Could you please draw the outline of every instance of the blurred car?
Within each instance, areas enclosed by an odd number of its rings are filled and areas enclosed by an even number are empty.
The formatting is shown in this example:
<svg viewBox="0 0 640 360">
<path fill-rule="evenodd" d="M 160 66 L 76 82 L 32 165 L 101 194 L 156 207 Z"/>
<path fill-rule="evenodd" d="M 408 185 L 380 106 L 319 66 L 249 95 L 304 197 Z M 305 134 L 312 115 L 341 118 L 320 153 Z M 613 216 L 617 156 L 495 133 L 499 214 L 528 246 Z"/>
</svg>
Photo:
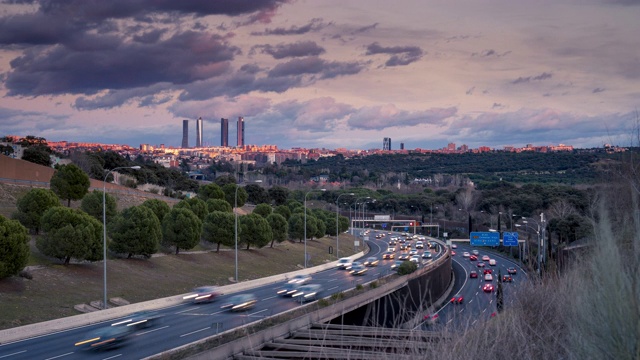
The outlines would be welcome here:
<svg viewBox="0 0 640 360">
<path fill-rule="evenodd" d="M 517 271 L 515 267 L 511 267 L 507 268 L 508 275 L 509 274 L 514 275 L 518 272 Z"/>
<path fill-rule="evenodd" d="M 494 290 L 494 285 L 490 283 L 486 283 L 483 287 L 483 291 L 486 292 L 493 292 Z"/>
<path fill-rule="evenodd" d="M 415 264 L 420 264 L 420 256 L 416 254 L 417 255 L 412 255 L 409 260 L 412 262 L 417 263 Z"/>
<path fill-rule="evenodd" d="M 400 260 L 395 260 L 393 264 L 391 265 L 391 269 L 397 271 L 398 267 L 404 262 Z"/>
<path fill-rule="evenodd" d="M 364 266 L 372 267 L 378 265 L 379 261 L 376 257 L 368 257 L 364 263 Z"/>
<path fill-rule="evenodd" d="M 351 268 L 352 264 L 352 262 L 350 258 L 348 257 L 344 257 L 346 258 L 340 258 L 337 263 L 337 265 L 336 265 L 338 269 L 345 269 L 347 270 Z"/>
<path fill-rule="evenodd" d="M 295 283 L 286 283 L 283 288 L 276 292 L 280 296 L 286 297 L 290 297 L 299 290 L 297 289 L 302 285 Z"/>
<path fill-rule="evenodd" d="M 423 241 L 417 241 L 416 244 L 416 249 L 422 249 L 424 248 L 424 244 Z"/>
<path fill-rule="evenodd" d="M 455 256 L 456 254 L 456 252 L 452 250 L 451 253 L 452 256 Z"/>
<path fill-rule="evenodd" d="M 496 260 L 494 259 L 490 259 L 489 261 L 489 265 L 492 266 L 496 266 L 497 264 Z"/>
<path fill-rule="evenodd" d="M 476 261 L 478 259 L 476 255 L 471 255 L 470 257 L 469 255 L 469 260 L 472 261 Z"/>
<path fill-rule="evenodd" d="M 250 293 L 243 294 L 238 294 L 230 297 L 225 304 L 222 305 L 221 308 L 231 311 L 242 311 L 251 309 L 255 306 L 257 302 L 257 298 L 254 294 Z"/>
<path fill-rule="evenodd" d="M 194 289 L 191 294 L 182 297 L 184 300 L 188 300 L 194 303 L 202 303 L 214 301 L 217 297 L 221 295 L 221 293 L 217 287 L 213 286 L 205 286 L 199 287 Z"/>
<path fill-rule="evenodd" d="M 317 284 L 308 284 L 299 287 L 296 292 L 291 297 L 299 301 L 303 302 L 314 301 L 318 299 L 320 294 L 323 289 L 321 285 Z"/>
<path fill-rule="evenodd" d="M 354 262 L 351 267 L 350 274 L 355 275 L 363 275 L 367 272 L 367 268 L 362 264 L 358 262 Z"/>
<path fill-rule="evenodd" d="M 484 280 L 487 281 L 493 281 L 493 277 L 492 274 L 485 274 L 484 276 Z"/>
<path fill-rule="evenodd" d="M 492 269 L 488 268 L 484 268 L 483 270 L 483 274 L 492 274 Z"/>
<path fill-rule="evenodd" d="M 163 320 L 163 315 L 157 311 L 151 310 L 146 310 L 133 313 L 121 320 L 115 323 L 111 324 L 111 326 L 120 326 L 120 325 L 129 327 L 136 331 L 143 329 L 152 327 L 161 324 Z"/>
<path fill-rule="evenodd" d="M 393 259 L 395 258 L 395 254 L 392 252 L 389 251 L 385 252 L 382 256 L 383 259 Z"/>
<path fill-rule="evenodd" d="M 402 253 L 398 258 L 399 260 L 403 260 L 404 261 L 409 260 L 410 255 L 407 253 Z"/>
<path fill-rule="evenodd" d="M 482 261 L 487 261 L 487 263 L 490 259 L 491 258 L 487 255 L 483 255 L 482 257 Z"/>
<path fill-rule="evenodd" d="M 407 244 L 405 243 L 401 243 L 400 248 L 400 250 L 406 250 L 407 248 Z"/>
<path fill-rule="evenodd" d="M 429 251 L 425 251 L 424 253 L 423 251 L 422 258 L 425 259 L 431 259 L 433 257 L 431 252 Z"/>
<path fill-rule="evenodd" d="M 478 256 L 479 256 L 479 251 L 474 249 L 473 251 L 472 249 L 472 254 Z"/>
<path fill-rule="evenodd" d="M 478 262 L 476 266 L 481 268 L 485 267 L 485 263 L 483 262 Z"/>
<path fill-rule="evenodd" d="M 503 282 L 512 282 L 513 280 L 512 276 L 510 275 L 503 275 Z"/>
<path fill-rule="evenodd" d="M 415 249 L 413 249 L 409 251 L 409 255 L 411 256 L 419 254 L 417 253 L 419 252 Z"/>
<path fill-rule="evenodd" d="M 313 278 L 309 275 L 305 274 L 299 274 L 290 279 L 289 279 L 288 283 L 301 285 L 304 284 L 309 283 L 312 279 Z"/>
<path fill-rule="evenodd" d="M 394 252 L 396 251 L 396 247 L 394 246 L 390 246 L 389 248 L 388 246 L 387 252 Z"/>
<path fill-rule="evenodd" d="M 450 302 L 454 304 L 462 304 L 464 300 L 463 296 L 453 296 L 455 297 L 451 298 Z"/>
<path fill-rule="evenodd" d="M 438 314 L 428 314 L 424 316 L 423 319 L 424 324 L 429 325 L 433 325 L 437 323 L 439 318 Z"/>
<path fill-rule="evenodd" d="M 470 253 L 468 252 L 463 252 L 463 257 L 467 258 L 470 257 Z"/>
<path fill-rule="evenodd" d="M 453 249 L 457 249 L 457 245 L 456 244 L 452 244 L 451 247 Z"/>
<path fill-rule="evenodd" d="M 98 350 L 114 348 L 124 345 L 130 339 L 131 335 L 135 332 L 134 328 L 124 325 L 119 325 L 115 326 L 105 326 L 91 331 L 85 334 L 85 336 L 79 341 L 74 344 L 78 349 L 85 350 Z"/>
<path fill-rule="evenodd" d="M 391 239 L 389 242 L 389 246 L 395 246 L 397 243 L 395 239 Z"/>
<path fill-rule="evenodd" d="M 470 272 L 470 278 L 476 278 L 478 277 L 478 273 L 474 270 L 473 270 L 471 271 Z"/>
</svg>

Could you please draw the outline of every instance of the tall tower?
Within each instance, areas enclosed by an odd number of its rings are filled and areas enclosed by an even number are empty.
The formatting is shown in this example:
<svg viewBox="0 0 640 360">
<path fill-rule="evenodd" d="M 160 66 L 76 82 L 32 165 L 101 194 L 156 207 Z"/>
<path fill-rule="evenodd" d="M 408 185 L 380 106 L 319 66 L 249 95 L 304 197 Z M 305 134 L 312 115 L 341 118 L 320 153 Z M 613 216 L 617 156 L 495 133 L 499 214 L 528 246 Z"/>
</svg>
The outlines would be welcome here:
<svg viewBox="0 0 640 360">
<path fill-rule="evenodd" d="M 221 146 L 223 147 L 227 147 L 229 146 L 228 141 L 228 119 L 224 118 L 221 118 Z"/>
<path fill-rule="evenodd" d="M 244 121 L 243 117 L 239 117 L 238 119 L 237 126 L 237 147 L 241 147 L 244 146 L 244 139 L 245 141 L 244 132 L 245 130 L 244 125 Z"/>
<path fill-rule="evenodd" d="M 196 125 L 196 148 L 201 148 L 203 145 L 203 121 L 201 117 L 200 116 L 197 120 Z"/>
<path fill-rule="evenodd" d="M 391 138 L 387 137 L 386 136 L 383 140 L 383 150 L 390 151 L 391 149 Z"/>
<path fill-rule="evenodd" d="M 182 144 L 182 148 L 187 148 L 189 147 L 188 136 L 188 124 L 189 120 L 183 120 L 183 129 Z"/>
</svg>

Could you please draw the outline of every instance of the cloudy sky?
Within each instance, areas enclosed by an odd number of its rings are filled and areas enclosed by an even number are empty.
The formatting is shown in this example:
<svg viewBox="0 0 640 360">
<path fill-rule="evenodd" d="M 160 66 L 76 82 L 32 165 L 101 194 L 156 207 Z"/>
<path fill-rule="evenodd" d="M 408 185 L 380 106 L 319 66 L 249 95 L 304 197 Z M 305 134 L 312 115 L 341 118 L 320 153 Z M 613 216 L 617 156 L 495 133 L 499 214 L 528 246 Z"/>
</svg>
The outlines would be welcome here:
<svg viewBox="0 0 640 360">
<path fill-rule="evenodd" d="M 181 146 L 182 119 L 204 118 L 204 145 L 220 146 L 220 118 L 230 118 L 230 145 L 235 145 L 235 119 L 244 116 L 246 144 L 272 144 L 281 148 L 308 147 L 363 149 L 381 148 L 383 137 L 391 137 L 393 150 L 403 141 L 406 148 L 437 149 L 451 142 L 477 147 L 569 144 L 578 147 L 596 147 L 606 143 L 629 145 L 631 131 L 640 118 L 640 0 L 236 0 L 230 1 L 178 0 L 0 0 L 0 135 L 37 135 L 53 141 L 63 140 L 137 145 L 142 144 Z M 195 121 L 190 122 L 190 144 L 194 145 Z"/>
</svg>

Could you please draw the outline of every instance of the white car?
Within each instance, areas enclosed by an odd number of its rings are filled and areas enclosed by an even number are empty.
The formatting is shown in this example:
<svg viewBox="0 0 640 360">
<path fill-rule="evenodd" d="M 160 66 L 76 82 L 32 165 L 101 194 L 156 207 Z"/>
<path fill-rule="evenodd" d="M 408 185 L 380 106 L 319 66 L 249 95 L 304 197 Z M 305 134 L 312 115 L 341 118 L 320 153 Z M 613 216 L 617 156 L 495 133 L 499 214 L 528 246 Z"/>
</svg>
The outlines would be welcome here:
<svg viewBox="0 0 640 360">
<path fill-rule="evenodd" d="M 490 259 L 491 258 L 487 255 L 483 255 L 485 256 L 482 256 L 482 261 L 489 261 Z"/>
<path fill-rule="evenodd" d="M 424 243 L 421 241 L 417 241 L 416 244 L 416 249 L 423 249 L 424 247 Z"/>
<path fill-rule="evenodd" d="M 484 280 L 487 281 L 493 281 L 493 277 L 492 274 L 487 273 L 487 274 L 484 275 Z"/>
<path fill-rule="evenodd" d="M 414 263 L 419 264 L 420 262 L 420 255 L 412 255 L 409 260 Z"/>
<path fill-rule="evenodd" d="M 340 258 L 337 263 L 336 267 L 339 269 L 343 269 L 348 270 L 351 268 L 352 264 L 352 262 L 350 258 L 346 257 L 344 258 Z"/>
<path fill-rule="evenodd" d="M 470 257 L 470 253 L 468 252 L 463 252 L 463 257 L 467 258 Z"/>
<path fill-rule="evenodd" d="M 472 250 L 472 254 L 477 255 L 475 256 L 479 256 L 479 251 L 477 250 Z"/>
<path fill-rule="evenodd" d="M 456 244 L 452 244 L 451 247 L 453 249 L 457 249 L 457 245 Z"/>
<path fill-rule="evenodd" d="M 496 266 L 497 264 L 496 260 L 494 259 L 490 259 L 489 261 L 489 265 L 492 266 Z"/>
<path fill-rule="evenodd" d="M 299 275 L 297 275 L 290 279 L 289 279 L 288 283 L 301 285 L 304 284 L 309 283 L 312 279 L 313 278 L 309 275 L 303 274 Z"/>
</svg>

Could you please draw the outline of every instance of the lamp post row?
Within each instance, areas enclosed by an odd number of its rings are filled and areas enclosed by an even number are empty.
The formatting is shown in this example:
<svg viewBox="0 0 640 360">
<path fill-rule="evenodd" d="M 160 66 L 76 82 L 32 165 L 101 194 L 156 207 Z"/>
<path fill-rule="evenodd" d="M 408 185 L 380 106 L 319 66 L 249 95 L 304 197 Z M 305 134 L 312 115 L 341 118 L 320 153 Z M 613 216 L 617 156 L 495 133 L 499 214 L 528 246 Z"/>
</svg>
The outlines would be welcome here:
<svg viewBox="0 0 640 360">
<path fill-rule="evenodd" d="M 356 194 L 352 193 L 344 193 L 339 195 L 336 199 L 336 258 L 340 259 L 339 258 L 339 198 L 344 195 L 354 196 Z M 306 223 L 305 225 L 305 230 L 306 228 Z"/>
</svg>

